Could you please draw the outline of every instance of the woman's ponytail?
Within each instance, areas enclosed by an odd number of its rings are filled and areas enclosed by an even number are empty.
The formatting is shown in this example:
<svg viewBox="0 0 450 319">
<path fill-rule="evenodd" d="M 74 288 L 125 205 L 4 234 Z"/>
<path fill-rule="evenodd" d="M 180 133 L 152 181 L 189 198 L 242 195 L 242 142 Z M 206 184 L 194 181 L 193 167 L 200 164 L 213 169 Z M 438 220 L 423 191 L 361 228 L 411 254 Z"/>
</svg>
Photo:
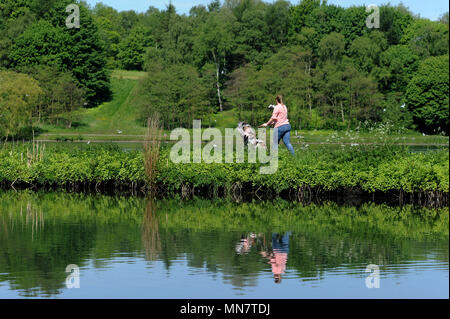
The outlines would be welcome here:
<svg viewBox="0 0 450 319">
<path fill-rule="evenodd" d="M 276 102 L 280 104 L 283 104 L 283 99 L 282 95 L 278 95 L 276 98 Z"/>
</svg>

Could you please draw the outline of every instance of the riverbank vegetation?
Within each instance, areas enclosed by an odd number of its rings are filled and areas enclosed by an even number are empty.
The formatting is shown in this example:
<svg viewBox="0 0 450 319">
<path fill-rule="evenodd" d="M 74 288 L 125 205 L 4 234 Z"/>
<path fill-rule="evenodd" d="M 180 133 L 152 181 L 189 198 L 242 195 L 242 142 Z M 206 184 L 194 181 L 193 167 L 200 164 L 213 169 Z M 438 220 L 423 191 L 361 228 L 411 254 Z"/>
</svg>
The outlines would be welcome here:
<svg viewBox="0 0 450 319">
<path fill-rule="evenodd" d="M 431 202 L 442 205 L 448 202 L 449 182 L 449 151 L 445 150 L 425 153 L 410 153 L 407 149 L 389 146 L 379 147 L 353 147 L 349 146 L 334 150 L 327 148 L 310 150 L 306 149 L 300 150 L 294 158 L 289 157 L 285 150 L 281 150 L 278 171 L 273 175 L 259 175 L 260 163 L 208 164 L 204 163 L 176 164 L 170 160 L 170 147 L 162 147 L 156 167 L 152 163 L 152 178 L 161 194 L 180 194 L 187 197 L 202 193 L 207 196 L 230 196 L 236 200 L 241 200 L 249 193 L 253 198 L 286 194 L 299 200 L 311 200 L 315 194 L 345 190 L 358 193 L 374 194 L 378 192 L 395 194 L 409 200 L 412 196 L 425 202 Z M 0 183 L 5 187 L 59 187 L 82 190 L 87 189 L 112 188 L 138 191 L 147 187 L 148 180 L 144 164 L 144 156 L 142 151 L 123 152 L 118 146 L 100 147 L 87 145 L 69 148 L 62 145 L 46 145 L 45 148 L 30 144 L 5 147 L 0 150 Z"/>
</svg>

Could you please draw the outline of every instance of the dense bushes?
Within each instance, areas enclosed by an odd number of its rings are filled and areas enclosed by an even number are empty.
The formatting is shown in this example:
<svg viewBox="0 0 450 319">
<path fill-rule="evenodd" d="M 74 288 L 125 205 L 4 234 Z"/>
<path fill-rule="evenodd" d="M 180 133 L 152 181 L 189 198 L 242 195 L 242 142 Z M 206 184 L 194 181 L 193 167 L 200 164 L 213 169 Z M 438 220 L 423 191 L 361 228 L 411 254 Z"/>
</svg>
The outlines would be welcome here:
<svg viewBox="0 0 450 319">
<path fill-rule="evenodd" d="M 188 183 L 195 187 L 228 187 L 235 183 L 249 183 L 256 187 L 266 187 L 274 190 L 278 193 L 286 190 L 304 187 L 317 187 L 327 191 L 337 190 L 343 188 L 359 188 L 364 191 L 371 192 L 380 191 L 385 192 L 401 190 L 407 192 L 430 191 L 449 192 L 449 155 L 448 150 L 425 154 L 413 154 L 403 150 L 394 150 L 387 148 L 372 148 L 359 147 L 352 150 L 316 150 L 302 151 L 294 158 L 281 155 L 278 171 L 273 175 L 259 175 L 260 164 L 172 164 L 167 157 L 167 153 L 162 155 L 159 181 L 176 189 L 180 188 L 183 184 Z"/>
<path fill-rule="evenodd" d="M 21 147 L 17 147 L 13 149 L 4 149 L 0 151 L 0 181 L 8 183 L 22 183 L 63 186 L 70 184 L 83 183 L 87 184 L 94 183 L 107 183 L 112 182 L 130 184 L 145 181 L 145 175 L 142 152 L 137 152 L 125 153 L 114 147 L 106 148 L 89 147 L 85 149 L 77 148 L 72 149 L 66 148 L 55 147 L 41 151 L 43 156 L 37 160 L 33 159 L 35 156 L 32 152 L 31 148 Z"/>
<path fill-rule="evenodd" d="M 316 188 L 326 191 L 332 191 L 342 189 L 358 189 L 371 193 L 378 191 L 384 192 L 401 191 L 408 193 L 421 192 L 449 193 L 449 152 L 445 150 L 428 153 L 410 153 L 404 149 L 391 149 L 387 147 L 360 147 L 349 150 L 301 150 L 294 159 L 283 152 L 280 154 L 279 169 L 274 175 L 259 175 L 260 164 L 205 164 L 175 164 L 169 160 L 169 149 L 162 150 L 158 166 L 157 184 L 167 191 L 176 192 L 183 188 L 231 189 L 235 185 L 249 185 L 254 188 L 267 188 L 279 193 L 288 190 L 298 190 L 304 188 Z M 21 183 L 36 185 L 62 186 L 77 184 L 109 184 L 128 185 L 145 184 L 146 179 L 142 151 L 124 152 L 117 147 L 96 147 L 78 148 L 54 147 L 32 152 L 31 147 L 21 146 L 13 149 L 3 148 L 0 152 L 0 182 L 5 186 Z"/>
</svg>

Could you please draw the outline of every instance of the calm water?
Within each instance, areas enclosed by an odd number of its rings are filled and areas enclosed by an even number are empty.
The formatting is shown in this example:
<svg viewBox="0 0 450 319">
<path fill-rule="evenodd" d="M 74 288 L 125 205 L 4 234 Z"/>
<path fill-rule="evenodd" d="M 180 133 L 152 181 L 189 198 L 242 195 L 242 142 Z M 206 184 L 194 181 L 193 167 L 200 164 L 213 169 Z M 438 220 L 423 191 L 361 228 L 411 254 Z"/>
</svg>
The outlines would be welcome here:
<svg viewBox="0 0 450 319">
<path fill-rule="evenodd" d="M 56 193 L 8 192 L 0 191 L 0 298 L 264 298 L 295 298 L 449 298 L 448 219 L 448 208 L 436 210 L 410 207 L 397 208 L 384 205 L 365 204 L 360 207 L 345 207 L 332 203 L 308 206 L 288 202 L 235 204 L 225 200 L 209 201 L 197 199 L 185 203 L 177 199 L 154 201 L 136 198 L 123 198 Z M 378 265 L 380 273 L 379 288 L 368 289 L 366 285 L 366 267 L 370 264 Z M 71 264 L 78 265 L 80 288 L 69 289 L 66 285 L 66 267 Z"/>
</svg>

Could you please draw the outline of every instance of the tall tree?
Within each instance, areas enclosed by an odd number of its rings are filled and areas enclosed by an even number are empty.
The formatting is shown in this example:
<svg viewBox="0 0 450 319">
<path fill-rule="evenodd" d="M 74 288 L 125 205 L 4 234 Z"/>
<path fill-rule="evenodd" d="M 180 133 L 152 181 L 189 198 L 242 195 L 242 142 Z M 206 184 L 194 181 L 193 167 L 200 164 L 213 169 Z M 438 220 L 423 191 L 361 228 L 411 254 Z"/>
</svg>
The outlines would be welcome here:
<svg viewBox="0 0 450 319">
<path fill-rule="evenodd" d="M 232 52 L 234 44 L 234 39 L 232 31 L 232 27 L 233 17 L 227 9 L 218 13 L 213 12 L 209 15 L 208 19 L 201 28 L 194 44 L 194 50 L 196 53 L 197 61 L 197 65 L 201 66 L 210 61 L 215 66 L 216 80 L 217 97 L 220 111 L 223 111 L 223 103 L 221 90 L 222 82 L 225 77 L 227 56 Z"/>
<path fill-rule="evenodd" d="M 426 58 L 432 56 L 438 56 L 448 54 L 449 50 L 449 26 L 442 23 L 423 19 L 416 19 L 405 31 L 401 41 L 401 43 L 409 46 L 413 52 L 422 58 Z"/>
<path fill-rule="evenodd" d="M 320 56 L 321 61 L 326 61 L 328 60 L 337 61 L 341 60 L 345 52 L 345 41 L 343 35 L 335 32 L 333 32 L 323 38 L 319 44 L 318 52 L 319 58 Z"/>
<path fill-rule="evenodd" d="M 117 57 L 119 61 L 121 68 L 127 70 L 142 70 L 144 63 L 144 55 L 147 47 L 151 45 L 151 40 L 144 27 L 137 27 L 130 31 L 129 35 L 120 45 L 120 49 Z"/>
<path fill-rule="evenodd" d="M 400 92 L 404 93 L 409 82 L 417 70 L 419 61 L 419 57 L 413 53 L 413 51 L 404 45 L 396 45 L 388 48 L 385 52 L 381 53 L 380 58 L 379 67 L 374 70 L 374 74 L 378 81 L 380 89 L 384 92 Z"/>
<path fill-rule="evenodd" d="M 406 92 L 406 104 L 408 108 L 413 114 L 414 120 L 420 130 L 426 133 L 438 133 L 445 132 L 448 136 L 449 132 L 449 55 L 437 57 L 431 57 L 423 61 L 420 66 L 418 71 L 414 76 L 408 86 Z"/>
<path fill-rule="evenodd" d="M 30 76 L 9 71 L 0 71 L 0 135 L 8 139 L 9 136 L 17 134 L 21 128 L 32 124 L 31 118 L 33 109 L 37 105 L 39 97 L 42 91 L 38 84 L 38 82 L 32 78 Z"/>
<path fill-rule="evenodd" d="M 136 97 L 136 102 L 141 112 L 141 117 L 145 123 L 145 119 L 155 113 L 159 113 L 166 129 L 171 129 L 184 126 L 192 126 L 192 119 L 204 119 L 211 111 L 207 96 L 207 90 L 198 73 L 193 66 L 185 65 L 172 65 L 165 67 L 158 63 L 148 64 L 149 73 L 140 86 L 138 94 Z"/>
<path fill-rule="evenodd" d="M 352 57 L 356 63 L 356 67 L 361 71 L 367 73 L 371 73 L 374 68 L 378 65 L 379 61 L 380 54 L 387 49 L 388 45 L 386 39 L 382 33 L 378 31 L 374 31 L 367 35 L 362 36 L 355 39 L 352 43 L 349 49 L 350 56 Z"/>
<path fill-rule="evenodd" d="M 63 71 L 70 71 L 75 77 L 86 93 L 86 97 L 91 106 L 97 105 L 110 97 L 109 74 L 106 66 L 107 62 L 104 45 L 99 39 L 97 27 L 88 8 L 80 4 L 80 28 L 67 29 L 66 24 L 66 5 L 73 2 L 69 0 L 57 1 L 44 16 L 45 19 L 29 26 L 25 32 L 18 37 L 10 53 L 10 58 L 14 67 L 21 68 L 33 65 L 56 65 Z"/>
<path fill-rule="evenodd" d="M 84 102 L 84 96 L 85 94 L 83 90 L 77 86 L 77 82 L 71 75 L 66 73 L 64 74 L 57 80 L 55 92 L 55 97 L 61 108 L 62 116 L 66 118 L 67 128 L 72 128 L 74 110 L 75 111 L 82 107 Z"/>
<path fill-rule="evenodd" d="M 292 35 L 300 32 L 303 27 L 307 26 L 308 17 L 312 14 L 313 10 L 319 8 L 323 2 L 320 0 L 302 0 L 299 4 L 290 8 L 289 34 Z"/>
<path fill-rule="evenodd" d="M 380 31 L 384 33 L 388 41 L 389 45 L 395 45 L 399 44 L 403 36 L 405 31 L 408 27 L 413 21 L 413 16 L 409 9 L 405 7 L 401 2 L 398 6 L 384 5 L 380 7 Z"/>
</svg>

